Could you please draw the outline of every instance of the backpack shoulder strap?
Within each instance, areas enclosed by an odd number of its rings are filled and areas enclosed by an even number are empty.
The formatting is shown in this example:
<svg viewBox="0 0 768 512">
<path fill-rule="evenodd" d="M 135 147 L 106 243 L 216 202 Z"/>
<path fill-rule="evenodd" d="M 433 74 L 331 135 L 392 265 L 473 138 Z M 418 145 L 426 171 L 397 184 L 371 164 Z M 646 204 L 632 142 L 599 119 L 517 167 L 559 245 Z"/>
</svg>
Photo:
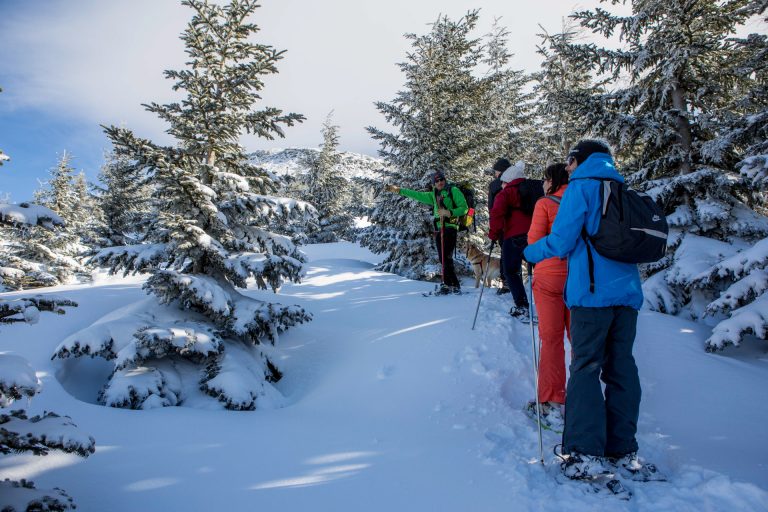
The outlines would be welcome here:
<svg viewBox="0 0 768 512">
<path fill-rule="evenodd" d="M 546 195 L 542 197 L 552 200 L 554 202 L 559 205 L 561 202 L 561 198 L 558 197 L 553 195 Z"/>
</svg>

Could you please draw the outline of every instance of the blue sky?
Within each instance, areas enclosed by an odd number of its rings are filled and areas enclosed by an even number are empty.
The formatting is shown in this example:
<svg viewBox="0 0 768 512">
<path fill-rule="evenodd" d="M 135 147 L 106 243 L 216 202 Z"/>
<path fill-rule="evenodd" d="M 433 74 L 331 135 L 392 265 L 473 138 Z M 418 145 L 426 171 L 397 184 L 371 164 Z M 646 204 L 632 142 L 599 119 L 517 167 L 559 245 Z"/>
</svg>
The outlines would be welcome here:
<svg viewBox="0 0 768 512">
<path fill-rule="evenodd" d="M 65 150 L 73 156 L 72 165 L 94 181 L 109 145 L 99 124 L 122 124 L 143 137 L 168 143 L 162 123 L 141 108 L 141 103 L 172 100 L 171 83 L 162 76 L 163 69 L 181 69 L 185 58 L 179 36 L 192 12 L 175 0 L 0 0 L 0 143 L 0 147 L 12 160 L 0 169 L 0 196 L 10 194 L 12 202 L 28 199 Z M 280 74 L 267 78 L 263 104 L 306 115 L 308 121 L 287 131 L 287 138 L 272 142 L 245 138 L 244 144 L 248 150 L 278 147 L 317 147 L 321 142 L 320 127 L 328 112 L 334 110 L 334 122 L 340 126 L 340 149 L 375 155 L 377 148 L 364 127 L 385 125 L 373 102 L 392 100 L 404 80 L 395 63 L 404 60 L 408 46 L 404 32 L 424 33 L 440 13 L 457 19 L 470 8 L 481 8 L 481 20 L 476 36 L 486 34 L 496 16 L 510 29 L 510 48 L 514 52 L 513 67 L 533 71 L 540 65 L 535 50 L 541 23 L 550 33 L 560 29 L 562 19 L 578 5 L 572 0 L 549 0 L 545 3 L 502 0 L 478 0 L 470 3 L 458 0 L 390 0 L 383 2 L 368 0 L 264 0 L 253 21 L 261 27 L 257 40 L 288 51 L 279 65 Z M 598 2 L 589 0 L 580 4 L 590 6 Z"/>
</svg>

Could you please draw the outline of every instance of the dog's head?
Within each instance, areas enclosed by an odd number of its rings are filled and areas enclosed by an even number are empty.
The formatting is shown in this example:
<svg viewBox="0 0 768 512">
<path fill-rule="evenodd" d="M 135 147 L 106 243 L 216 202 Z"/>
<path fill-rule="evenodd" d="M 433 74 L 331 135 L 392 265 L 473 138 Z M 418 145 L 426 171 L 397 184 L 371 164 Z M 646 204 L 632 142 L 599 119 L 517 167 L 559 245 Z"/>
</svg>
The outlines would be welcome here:
<svg viewBox="0 0 768 512">
<path fill-rule="evenodd" d="M 466 250 L 466 254 L 465 254 L 467 258 L 471 263 L 475 263 L 476 261 L 480 261 L 484 255 L 482 251 L 473 244 L 468 244 Z"/>
</svg>

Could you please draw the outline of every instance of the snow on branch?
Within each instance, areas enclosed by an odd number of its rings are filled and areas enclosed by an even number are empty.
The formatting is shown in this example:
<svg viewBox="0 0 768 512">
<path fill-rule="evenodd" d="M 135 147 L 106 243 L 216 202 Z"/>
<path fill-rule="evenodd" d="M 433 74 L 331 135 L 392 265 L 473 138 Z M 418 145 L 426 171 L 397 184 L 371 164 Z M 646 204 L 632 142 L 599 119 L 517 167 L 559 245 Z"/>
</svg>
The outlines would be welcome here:
<svg viewBox="0 0 768 512">
<path fill-rule="evenodd" d="M 45 455 L 51 450 L 58 450 L 86 457 L 95 452 L 95 441 L 92 437 L 82 433 L 69 417 L 59 415 L 49 412 L 29 418 L 23 410 L 16 410 L 6 414 L 0 414 L 0 453 L 7 454 L 14 452 L 21 452 L 30 451 L 36 455 Z"/>
<path fill-rule="evenodd" d="M 284 406 L 285 398 L 270 384 L 280 379 L 280 374 L 259 349 L 241 344 L 227 344 L 227 350 L 213 361 L 206 370 L 206 376 L 201 383 L 201 390 L 224 404 L 227 409 L 238 410 L 272 409 Z"/>
<path fill-rule="evenodd" d="M 0 482 L 0 491 L 2 510 L 12 512 L 18 511 L 57 512 L 76 509 L 73 499 L 60 488 L 48 489 L 36 489 L 33 482 L 23 479 L 17 482 L 6 479 Z"/>
<path fill-rule="evenodd" d="M 40 392 L 41 384 L 34 370 L 30 365 L 27 360 L 19 356 L 6 353 L 0 353 L 0 407 L 8 407 L 16 400 L 22 399 L 25 396 L 29 398 Z"/>
<path fill-rule="evenodd" d="M 764 190 L 768 187 L 768 155 L 757 155 L 746 158 L 739 166 L 739 173 L 741 177 L 755 189 Z"/>
<path fill-rule="evenodd" d="M 277 290 L 281 285 L 281 276 L 295 276 L 293 281 L 297 281 L 302 271 L 302 262 L 294 258 L 286 256 L 271 256 L 259 253 L 240 253 L 224 260 L 225 267 L 239 277 L 241 284 L 250 277 L 255 277 L 259 289 L 266 289 L 268 285 L 272 290 Z"/>
<path fill-rule="evenodd" d="M 24 202 L 19 204 L 0 204 L 0 223 L 4 223 L 12 225 L 39 225 L 52 230 L 54 226 L 60 226 L 64 225 L 63 219 L 50 209 L 39 205 Z"/>
<path fill-rule="evenodd" d="M 233 287 L 210 276 L 183 274 L 169 270 L 156 272 L 147 282 L 147 287 L 153 290 L 165 304 L 178 300 L 186 308 L 203 314 L 223 330 L 224 335 L 248 340 L 258 344 L 264 337 L 274 344 L 278 333 L 294 325 L 311 320 L 311 316 L 298 306 L 290 306 L 286 307 L 276 303 L 270 303 L 247 297 L 236 291 Z"/>
<path fill-rule="evenodd" d="M 768 267 L 768 238 L 758 241 L 755 245 L 735 254 L 721 261 L 706 271 L 695 277 L 692 281 L 696 286 L 702 287 L 717 279 L 722 279 L 730 277 L 738 279 L 748 274 L 754 269 Z"/>
<path fill-rule="evenodd" d="M 706 341 L 706 351 L 711 352 L 721 350 L 729 345 L 739 346 L 743 336 L 750 333 L 765 340 L 768 334 L 768 294 L 763 294 L 759 298 L 747 305 L 733 311 L 731 317 L 719 323 L 714 329 L 712 335 Z"/>
<path fill-rule="evenodd" d="M 115 273 L 123 268 L 125 275 L 132 272 L 136 273 L 147 271 L 163 262 L 166 256 L 167 250 L 167 244 L 143 244 L 141 245 L 133 245 L 112 247 L 101 250 L 91 258 L 91 262 L 104 267 L 109 267 L 111 273 Z"/>
<path fill-rule="evenodd" d="M 739 248 L 731 244 L 688 233 L 684 238 L 675 252 L 673 264 L 666 273 L 666 281 L 670 284 L 688 287 L 704 273 L 710 270 L 713 266 L 737 253 Z"/>
<path fill-rule="evenodd" d="M 41 311 L 54 312 L 58 314 L 65 314 L 64 307 L 78 307 L 77 303 L 71 300 L 60 297 L 36 295 L 29 297 L 21 297 L 9 299 L 0 299 L 0 323 L 26 322 L 33 324 L 37 322 Z"/>
<path fill-rule="evenodd" d="M 720 297 L 706 306 L 706 314 L 713 315 L 719 312 L 727 313 L 749 302 L 762 295 L 768 288 L 768 271 L 765 269 L 755 269 L 745 276 L 729 286 L 725 291 L 721 292 Z"/>
</svg>

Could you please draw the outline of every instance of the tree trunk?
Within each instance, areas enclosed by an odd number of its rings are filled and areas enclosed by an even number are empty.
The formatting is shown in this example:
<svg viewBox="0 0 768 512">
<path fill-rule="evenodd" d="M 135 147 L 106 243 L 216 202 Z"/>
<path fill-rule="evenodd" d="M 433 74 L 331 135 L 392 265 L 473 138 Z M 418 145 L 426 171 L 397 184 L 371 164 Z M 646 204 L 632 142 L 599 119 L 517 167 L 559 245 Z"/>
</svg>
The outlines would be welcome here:
<svg viewBox="0 0 768 512">
<path fill-rule="evenodd" d="M 685 99 L 685 90 L 677 86 L 672 92 L 671 95 L 674 108 L 679 112 L 677 118 L 677 131 L 682 151 L 684 155 L 684 159 L 680 167 L 680 174 L 684 175 L 692 172 L 691 159 L 692 135 L 690 125 L 686 115 L 688 111 Z"/>
</svg>

